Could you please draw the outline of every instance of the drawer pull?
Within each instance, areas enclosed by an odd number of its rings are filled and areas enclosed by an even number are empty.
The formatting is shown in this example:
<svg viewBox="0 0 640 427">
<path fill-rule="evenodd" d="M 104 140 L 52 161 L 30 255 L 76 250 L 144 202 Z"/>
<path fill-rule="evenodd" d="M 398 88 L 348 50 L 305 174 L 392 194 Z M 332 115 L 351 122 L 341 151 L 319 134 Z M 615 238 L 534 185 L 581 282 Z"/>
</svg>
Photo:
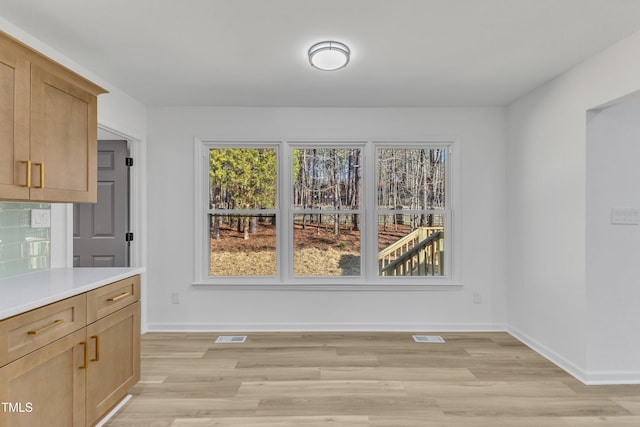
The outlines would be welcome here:
<svg viewBox="0 0 640 427">
<path fill-rule="evenodd" d="M 123 292 L 123 293 L 115 297 L 114 297 L 107 299 L 107 301 L 112 302 L 114 302 L 126 297 L 127 296 L 131 293 L 127 292 Z"/>
<path fill-rule="evenodd" d="M 50 329 L 55 327 L 65 322 L 63 321 L 65 320 L 59 319 L 52 323 L 39 329 L 35 330 L 31 330 L 26 333 L 29 335 L 36 335 Z"/>
</svg>

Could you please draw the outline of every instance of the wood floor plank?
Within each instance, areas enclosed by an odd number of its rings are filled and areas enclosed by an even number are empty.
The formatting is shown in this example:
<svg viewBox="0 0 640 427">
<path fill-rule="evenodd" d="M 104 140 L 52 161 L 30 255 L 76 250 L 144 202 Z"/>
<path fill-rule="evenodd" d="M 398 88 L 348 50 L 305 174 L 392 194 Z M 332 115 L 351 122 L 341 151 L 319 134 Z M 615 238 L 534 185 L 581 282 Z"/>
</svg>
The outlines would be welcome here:
<svg viewBox="0 0 640 427">
<path fill-rule="evenodd" d="M 464 398 L 477 399 L 489 398 L 496 399 L 501 397 L 526 399 L 535 397 L 544 398 L 570 399 L 577 396 L 575 392 L 563 383 L 559 381 L 542 381 L 537 383 L 527 382 L 519 384 L 508 382 L 494 382 L 480 381 L 449 383 L 442 381 L 415 381 L 406 383 L 404 387 L 408 395 L 440 399 L 447 398 L 452 400 Z"/>
<path fill-rule="evenodd" d="M 403 383 L 398 381 L 362 380 L 324 380 L 320 381 L 290 381 L 268 382 L 244 382 L 237 393 L 238 397 L 253 399 L 268 399 L 275 395 L 281 398 L 305 398 L 313 399 L 329 397 L 343 397 L 348 398 L 365 397 L 388 398 L 392 399 L 406 397 L 407 392 Z"/>
<path fill-rule="evenodd" d="M 185 398 L 146 396 L 142 394 L 136 394 L 126 405 L 125 410 L 121 411 L 114 419 L 127 418 L 135 424 L 136 419 L 148 419 L 152 418 L 160 420 L 167 418 L 172 420 L 178 418 L 198 418 L 238 416 L 254 413 L 260 402 L 256 400 L 229 398 L 197 398 L 193 397 Z"/>
<path fill-rule="evenodd" d="M 461 382 L 474 380 L 477 378 L 466 368 L 451 368 L 447 369 L 433 368 L 420 368 L 386 367 L 383 369 L 372 367 L 325 367 L 320 369 L 320 377 L 324 380 L 372 380 L 405 381 L 444 382 Z"/>
<path fill-rule="evenodd" d="M 324 415 L 328 414 L 341 415 L 385 415 L 394 416 L 401 422 L 402 418 L 408 416 L 435 417 L 442 416 L 443 413 L 435 400 L 411 397 L 366 396 L 362 394 L 355 396 L 346 396 L 338 394 L 334 396 L 320 397 L 273 397 L 260 399 L 259 405 L 256 411 L 256 415 L 265 416 L 283 416 Z"/>
<path fill-rule="evenodd" d="M 268 367 L 327 367 L 331 366 L 336 367 L 350 367 L 354 366 L 358 367 L 379 366 L 380 364 L 377 357 L 371 355 L 331 357 L 325 357 L 312 353 L 307 356 L 303 355 L 299 355 L 294 357 L 279 356 L 275 354 L 270 354 L 269 356 L 263 355 L 241 359 L 235 367 L 239 369 L 245 368 Z"/>
<path fill-rule="evenodd" d="M 234 369 L 237 364 L 237 360 L 231 359 L 209 360 L 202 359 L 164 358 L 143 358 L 141 361 L 141 371 L 146 375 L 161 375 L 167 373 L 175 375 L 180 375 L 192 373 L 205 375 L 209 372 L 222 369 Z"/>
<path fill-rule="evenodd" d="M 396 417 L 384 416 L 374 416 L 370 417 L 370 427 L 473 427 L 573 427 L 573 425 L 563 419 L 555 417 L 513 417 L 507 416 L 493 417 L 473 416 L 475 417 L 443 415 L 435 418 L 411 417 L 402 418 L 400 421 Z"/>
<path fill-rule="evenodd" d="M 464 396 L 446 399 L 437 399 L 438 405 L 445 414 L 469 416 L 491 416 L 496 417 L 509 416 L 528 417 L 526 416 L 563 417 L 589 416 L 593 417 L 606 416 L 625 416 L 632 415 L 626 409 L 609 399 L 605 400 L 589 397 L 581 397 L 559 398 L 555 396 L 543 397 L 528 397 L 499 395 L 486 399 L 475 396 L 469 397 Z"/>
<path fill-rule="evenodd" d="M 604 416 L 602 417 L 571 417 L 563 418 L 570 427 L 602 427 L 604 426 L 609 427 L 635 427 L 640 426 L 640 416 L 624 416 L 616 417 Z"/>
<path fill-rule="evenodd" d="M 140 416 L 134 417 L 127 415 L 122 415 L 111 419 L 106 425 L 110 427 L 172 427 L 175 419 L 167 417 L 161 417 L 150 415 L 148 417 Z"/>
<path fill-rule="evenodd" d="M 293 426 L 310 427 L 370 427 L 368 416 L 298 416 L 286 417 L 276 416 L 274 417 L 248 417 L 226 418 L 215 419 L 211 418 L 193 419 L 176 419 L 170 427 L 213 427 L 217 426 L 236 427 L 289 427 Z"/>
<path fill-rule="evenodd" d="M 611 399 L 619 404 L 629 411 L 635 415 L 640 415 L 640 393 L 634 396 L 628 395 L 624 397 L 615 397 Z M 637 425 L 640 426 L 640 423 Z"/>
<path fill-rule="evenodd" d="M 483 367 L 473 366 L 468 369 L 479 381 L 511 381 L 520 382 L 531 381 L 536 382 L 554 379 L 559 380 L 567 379 L 568 374 L 561 369 L 555 366 L 543 367 L 531 367 L 524 364 L 518 366 L 505 366 Z"/>
<path fill-rule="evenodd" d="M 147 397 L 155 397 L 185 399 L 192 398 L 233 398 L 237 396 L 240 387 L 242 383 L 240 380 L 217 380 L 214 382 L 179 382 L 177 381 L 157 383 L 144 383 L 135 389 L 134 394 Z"/>
<path fill-rule="evenodd" d="M 141 380 L 140 378 L 139 384 L 160 384 L 167 380 L 167 375 L 141 375 Z"/>
<path fill-rule="evenodd" d="M 167 351 L 157 350 L 151 354 L 147 354 L 143 356 L 145 359 L 162 358 L 178 358 L 183 359 L 188 358 L 192 358 L 196 359 L 201 358 L 206 354 L 206 350 L 200 351 Z"/>
<path fill-rule="evenodd" d="M 411 336 L 418 333 L 336 333 L 241 332 L 237 333 L 149 333 L 142 337 L 142 379 L 132 390 L 133 398 L 105 425 L 111 427 L 187 427 L 191 426 L 296 427 L 335 426 L 374 427 L 540 427 L 640 426 L 640 385 L 618 386 L 586 386 L 506 333 L 427 333 L 442 336 L 446 342 L 438 344 L 415 343 Z M 248 335 L 244 344 L 215 344 L 219 335 Z"/>
<path fill-rule="evenodd" d="M 263 367 L 235 369 L 218 369 L 220 368 L 209 369 L 204 372 L 183 372 L 168 374 L 164 382 L 168 383 L 175 382 L 181 382 L 185 383 L 196 382 L 209 382 L 211 383 L 222 380 L 236 379 L 244 381 L 263 381 L 308 380 L 310 381 L 319 380 L 321 376 L 321 368 L 317 367 L 288 367 Z"/>
</svg>

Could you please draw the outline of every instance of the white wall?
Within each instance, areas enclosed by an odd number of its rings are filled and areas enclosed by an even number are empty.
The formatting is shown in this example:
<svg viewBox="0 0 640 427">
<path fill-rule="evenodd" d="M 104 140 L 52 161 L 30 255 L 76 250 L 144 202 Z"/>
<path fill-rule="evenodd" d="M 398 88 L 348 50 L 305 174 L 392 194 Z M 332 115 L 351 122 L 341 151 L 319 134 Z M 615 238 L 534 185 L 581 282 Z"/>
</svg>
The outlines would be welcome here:
<svg viewBox="0 0 640 427">
<path fill-rule="evenodd" d="M 504 329 L 506 283 L 505 250 L 505 131 L 504 108 L 405 109 L 239 108 L 150 108 L 149 119 L 148 188 L 148 229 L 152 231 L 148 238 L 149 329 L 199 330 L 321 329 L 326 330 L 395 329 L 399 330 Z M 358 291 L 222 290 L 193 287 L 193 153 L 194 137 L 213 140 L 348 139 L 428 139 L 434 137 L 454 138 L 459 141 L 461 158 L 461 209 L 455 213 L 461 220 L 460 239 L 462 288 L 443 291 Z M 483 304 L 473 304 L 472 291 L 482 293 Z M 180 293 L 181 304 L 171 304 L 171 292 Z"/>
<path fill-rule="evenodd" d="M 588 380 L 588 343 L 592 352 L 587 312 L 597 301 L 587 304 L 586 237 L 586 119 L 588 110 L 640 89 L 640 32 L 611 47 L 507 107 L 508 137 L 507 159 L 508 193 L 508 322 L 514 334 L 581 379 Z"/>
<path fill-rule="evenodd" d="M 640 287 L 638 283 L 640 276 L 640 225 L 628 225 L 612 224 L 611 208 L 640 208 L 640 96 L 593 114 L 588 123 L 587 148 L 587 215 L 586 252 L 588 337 L 587 344 L 587 367 L 590 381 L 640 381 L 640 348 L 637 337 L 640 330 Z"/>
</svg>

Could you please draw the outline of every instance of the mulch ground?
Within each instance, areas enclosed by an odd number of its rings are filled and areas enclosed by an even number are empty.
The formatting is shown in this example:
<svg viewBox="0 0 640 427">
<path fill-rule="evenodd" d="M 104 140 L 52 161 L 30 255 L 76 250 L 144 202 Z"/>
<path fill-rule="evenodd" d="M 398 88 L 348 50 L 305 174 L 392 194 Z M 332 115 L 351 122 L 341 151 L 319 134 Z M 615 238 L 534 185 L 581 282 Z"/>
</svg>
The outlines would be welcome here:
<svg viewBox="0 0 640 427">
<path fill-rule="evenodd" d="M 360 232 L 343 226 L 338 235 L 334 235 L 332 225 L 312 223 L 303 228 L 297 224 L 294 233 L 294 274 L 298 276 L 348 276 L 360 274 Z M 211 238 L 211 276 L 272 276 L 276 275 L 275 226 L 263 223 L 258 225 L 257 233 L 249 235 L 249 239 L 244 240 L 244 234 L 226 224 L 220 224 L 220 239 Z M 379 246 L 382 248 L 411 232 L 409 226 L 388 226 L 386 231 L 379 230 Z"/>
</svg>

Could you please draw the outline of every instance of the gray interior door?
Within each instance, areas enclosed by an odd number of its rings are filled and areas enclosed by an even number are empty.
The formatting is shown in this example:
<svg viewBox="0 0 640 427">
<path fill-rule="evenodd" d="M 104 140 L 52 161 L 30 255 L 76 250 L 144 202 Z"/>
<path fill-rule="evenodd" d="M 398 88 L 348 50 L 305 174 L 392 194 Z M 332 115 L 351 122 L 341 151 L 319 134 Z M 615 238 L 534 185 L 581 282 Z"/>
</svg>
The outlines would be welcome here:
<svg viewBox="0 0 640 427">
<path fill-rule="evenodd" d="M 97 204 L 79 203 L 74 205 L 74 267 L 118 267 L 129 266 L 129 242 L 126 237 L 129 230 L 129 173 L 127 164 L 128 150 L 126 141 L 99 140 L 98 145 L 98 173 Z"/>
</svg>

